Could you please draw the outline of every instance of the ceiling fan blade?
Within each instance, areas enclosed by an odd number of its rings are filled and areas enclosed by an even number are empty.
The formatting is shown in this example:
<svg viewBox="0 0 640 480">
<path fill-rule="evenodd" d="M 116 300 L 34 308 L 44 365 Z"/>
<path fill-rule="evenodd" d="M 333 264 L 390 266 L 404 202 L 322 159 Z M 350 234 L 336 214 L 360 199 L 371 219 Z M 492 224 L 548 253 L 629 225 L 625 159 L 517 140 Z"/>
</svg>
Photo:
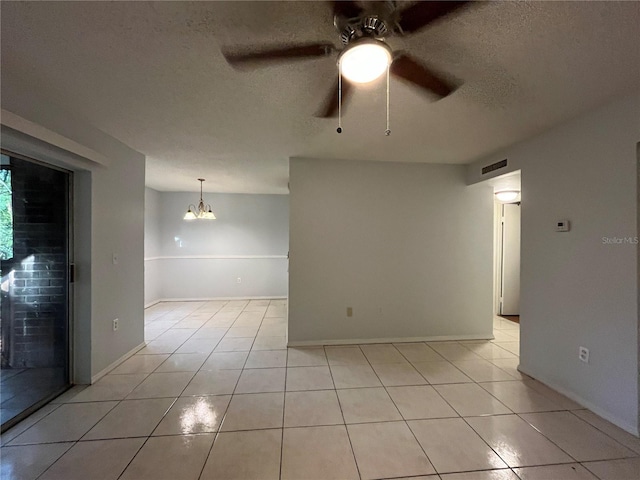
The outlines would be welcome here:
<svg viewBox="0 0 640 480">
<path fill-rule="evenodd" d="M 451 13 L 452 12 L 472 2 L 468 1 L 420 1 L 415 4 L 407 8 L 401 12 L 401 17 L 399 25 L 404 33 L 412 33 L 426 26 L 432 22 Z"/>
<path fill-rule="evenodd" d="M 335 49 L 334 45 L 330 43 L 317 43 L 313 44 L 305 44 L 296 46 L 280 47 L 275 47 L 267 50 L 263 49 L 258 49 L 241 52 L 231 52 L 223 50 L 223 55 L 229 64 L 233 66 L 240 66 L 254 63 L 277 62 L 319 57 L 330 55 Z"/>
<path fill-rule="evenodd" d="M 331 1 L 333 8 L 333 14 L 346 18 L 353 18 L 359 16 L 363 11 L 361 6 L 357 2 L 353 1 Z"/>
<path fill-rule="evenodd" d="M 456 87 L 438 76 L 432 72 L 425 66 L 419 63 L 411 57 L 402 54 L 394 58 L 389 71 L 395 76 L 417 85 L 419 87 L 430 91 L 441 97 L 445 97 L 454 91 Z"/>
<path fill-rule="evenodd" d="M 325 118 L 336 117 L 338 113 L 338 105 L 339 85 L 338 80 L 336 80 L 322 107 L 315 115 L 317 118 Z M 353 91 L 352 84 L 344 79 L 342 82 L 342 109 L 344 110 L 345 104 L 351 96 Z"/>
</svg>

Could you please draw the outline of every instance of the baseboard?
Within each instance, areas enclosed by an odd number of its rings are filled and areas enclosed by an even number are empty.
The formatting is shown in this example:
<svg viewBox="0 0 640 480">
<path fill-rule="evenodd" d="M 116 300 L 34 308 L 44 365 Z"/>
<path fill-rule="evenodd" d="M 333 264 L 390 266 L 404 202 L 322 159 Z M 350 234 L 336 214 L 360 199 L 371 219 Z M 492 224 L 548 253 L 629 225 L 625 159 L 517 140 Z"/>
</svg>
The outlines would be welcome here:
<svg viewBox="0 0 640 480">
<path fill-rule="evenodd" d="M 142 342 L 142 343 L 135 347 L 127 353 L 122 356 L 105 368 L 96 374 L 91 377 L 91 384 L 93 384 L 103 377 L 133 355 L 146 346 L 146 342 Z"/>
<path fill-rule="evenodd" d="M 151 307 L 159 303 L 164 300 L 158 299 L 144 305 L 144 309 L 150 308 Z"/>
<path fill-rule="evenodd" d="M 406 343 L 425 342 L 448 341 L 473 340 L 490 340 L 494 338 L 493 335 L 449 335 L 445 336 L 408 337 L 396 337 L 360 339 L 328 340 L 294 341 L 288 341 L 287 347 L 317 346 L 345 345 L 360 344 L 389 343 Z"/>
<path fill-rule="evenodd" d="M 562 386 L 544 379 L 530 371 L 527 367 L 520 364 L 518 370 L 531 377 L 550 388 L 560 393 L 579 404 L 583 406 L 602 418 L 610 422 L 631 434 L 635 436 L 639 435 L 638 425 L 630 424 L 598 406 Z"/>
<path fill-rule="evenodd" d="M 287 299 L 287 296 L 240 296 L 238 297 L 203 297 L 181 298 L 163 298 L 158 300 L 153 303 L 154 304 L 162 302 L 179 302 L 202 301 L 220 301 L 243 300 L 274 300 Z"/>
</svg>

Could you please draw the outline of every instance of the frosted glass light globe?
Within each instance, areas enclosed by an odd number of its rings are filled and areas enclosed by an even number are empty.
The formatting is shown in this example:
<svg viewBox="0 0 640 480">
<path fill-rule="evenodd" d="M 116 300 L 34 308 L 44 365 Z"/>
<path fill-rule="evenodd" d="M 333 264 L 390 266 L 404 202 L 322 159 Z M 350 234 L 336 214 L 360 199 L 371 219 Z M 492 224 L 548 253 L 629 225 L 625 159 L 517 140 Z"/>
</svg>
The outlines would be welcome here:
<svg viewBox="0 0 640 480">
<path fill-rule="evenodd" d="M 373 81 L 383 74 L 392 61 L 391 49 L 382 41 L 370 39 L 365 39 L 357 42 L 343 51 L 339 58 L 340 69 L 344 77 L 353 82 L 360 83 L 365 83 Z"/>
<path fill-rule="evenodd" d="M 515 191 L 503 191 L 495 193 L 496 198 L 500 201 L 505 202 L 507 202 L 515 200 L 518 196 L 519 192 Z"/>
</svg>

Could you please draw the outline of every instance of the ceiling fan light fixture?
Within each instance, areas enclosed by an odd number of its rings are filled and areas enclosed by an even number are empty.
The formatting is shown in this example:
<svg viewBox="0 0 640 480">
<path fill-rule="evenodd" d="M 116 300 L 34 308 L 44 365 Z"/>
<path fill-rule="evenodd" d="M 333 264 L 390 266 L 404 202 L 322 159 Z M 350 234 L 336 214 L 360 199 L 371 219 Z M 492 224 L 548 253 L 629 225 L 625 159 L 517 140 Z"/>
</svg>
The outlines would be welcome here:
<svg viewBox="0 0 640 480">
<path fill-rule="evenodd" d="M 391 48 L 381 40 L 369 39 L 361 39 L 349 45 L 339 56 L 338 61 L 340 71 L 345 78 L 356 83 L 367 83 L 379 78 L 387 69 L 393 60 Z"/>
</svg>

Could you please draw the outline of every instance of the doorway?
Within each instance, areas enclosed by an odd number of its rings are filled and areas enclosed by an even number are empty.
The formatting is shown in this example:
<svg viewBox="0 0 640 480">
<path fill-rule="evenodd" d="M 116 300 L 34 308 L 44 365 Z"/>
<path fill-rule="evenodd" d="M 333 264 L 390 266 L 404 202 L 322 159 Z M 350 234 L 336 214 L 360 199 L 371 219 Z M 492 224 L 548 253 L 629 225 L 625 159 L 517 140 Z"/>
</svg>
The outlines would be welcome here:
<svg viewBox="0 0 640 480">
<path fill-rule="evenodd" d="M 500 204 L 501 214 L 501 248 L 498 254 L 500 259 L 499 299 L 498 312 L 500 316 L 519 323 L 520 307 L 520 202 Z"/>
<path fill-rule="evenodd" d="M 4 431 L 65 390 L 70 386 L 70 279 L 70 212 L 71 172 L 46 165 L 3 150 L 0 159 L 0 335 L 0 371 L 1 375 L 0 404 L 1 429 Z"/>
</svg>

